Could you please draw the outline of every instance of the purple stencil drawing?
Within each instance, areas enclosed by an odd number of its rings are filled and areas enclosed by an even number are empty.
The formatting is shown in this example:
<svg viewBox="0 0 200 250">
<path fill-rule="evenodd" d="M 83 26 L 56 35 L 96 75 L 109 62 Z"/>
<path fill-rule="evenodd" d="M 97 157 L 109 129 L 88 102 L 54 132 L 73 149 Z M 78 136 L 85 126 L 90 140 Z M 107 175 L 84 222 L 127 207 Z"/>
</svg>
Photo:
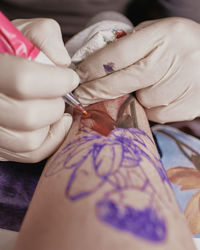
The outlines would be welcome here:
<svg viewBox="0 0 200 250">
<path fill-rule="evenodd" d="M 111 63 L 103 64 L 104 69 L 107 74 L 113 73 L 115 71 L 114 68 L 114 63 L 110 62 Z"/>
<path fill-rule="evenodd" d="M 69 171 L 69 178 L 67 183 L 65 192 L 68 199 L 74 202 L 92 195 L 106 185 L 106 190 L 102 196 L 102 199 L 96 203 L 96 214 L 99 220 L 117 229 L 145 239 L 154 242 L 158 242 L 162 241 L 166 238 L 167 232 L 164 218 L 161 213 L 160 203 L 155 201 L 165 202 L 162 206 L 167 207 L 170 200 L 169 192 L 165 185 L 170 186 L 169 181 L 160 161 L 160 159 L 151 152 L 146 145 L 146 141 L 153 143 L 150 137 L 143 131 L 139 129 L 133 128 L 126 129 L 122 128 L 117 128 L 111 131 L 109 135 L 105 137 L 83 126 L 81 130 L 84 136 L 69 143 L 61 149 L 61 150 L 51 161 L 45 173 L 46 177 L 54 175 L 63 170 Z M 143 165 L 144 160 L 148 165 L 148 169 L 154 168 L 166 191 L 164 200 L 159 195 L 154 185 L 150 180 Z M 146 196 L 146 202 L 143 208 L 137 210 L 133 199 L 127 204 L 127 193 L 129 198 L 134 191 Z M 81 186 L 75 184 L 82 182 Z M 105 155 L 106 157 L 106 165 L 105 162 Z"/>
<path fill-rule="evenodd" d="M 96 213 L 99 219 L 113 227 L 114 227 L 120 230 L 126 231 L 132 234 L 142 238 L 150 241 L 159 242 L 164 240 L 166 236 L 166 228 L 165 221 L 161 218 L 159 218 L 157 214 L 155 209 L 148 207 L 139 210 L 129 206 L 124 207 L 123 211 L 121 211 L 116 203 L 110 200 L 102 200 L 97 203 L 96 208 Z"/>
</svg>

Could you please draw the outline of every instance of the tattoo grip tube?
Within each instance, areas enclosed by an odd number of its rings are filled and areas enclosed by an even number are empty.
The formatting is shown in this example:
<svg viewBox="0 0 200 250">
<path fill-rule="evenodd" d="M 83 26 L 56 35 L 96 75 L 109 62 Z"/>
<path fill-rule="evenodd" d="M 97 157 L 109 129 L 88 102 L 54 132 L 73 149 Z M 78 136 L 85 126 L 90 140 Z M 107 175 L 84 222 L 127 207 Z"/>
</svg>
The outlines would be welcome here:
<svg viewBox="0 0 200 250">
<path fill-rule="evenodd" d="M 31 60 L 33 60 L 37 57 L 40 52 L 38 48 L 36 47 L 24 36 L 22 34 L 3 14 L 4 13 L 0 12 L 0 53 L 8 53 L 16 56 L 25 57 Z"/>
</svg>

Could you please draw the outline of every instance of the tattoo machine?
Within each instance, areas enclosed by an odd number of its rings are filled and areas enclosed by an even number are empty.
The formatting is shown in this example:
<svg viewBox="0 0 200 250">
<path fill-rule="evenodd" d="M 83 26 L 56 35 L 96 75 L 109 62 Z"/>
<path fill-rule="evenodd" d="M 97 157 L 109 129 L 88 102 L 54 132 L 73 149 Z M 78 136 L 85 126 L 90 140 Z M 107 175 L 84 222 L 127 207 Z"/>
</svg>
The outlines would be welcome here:
<svg viewBox="0 0 200 250">
<path fill-rule="evenodd" d="M 54 65 L 52 61 L 42 52 L 27 39 L 7 18 L 0 10 L 0 53 L 8 53 L 13 55 L 18 56 L 24 57 L 30 60 L 33 60 L 37 62 L 47 64 Z M 76 109 L 80 112 L 86 116 L 87 112 L 79 101 L 72 93 L 67 93 L 63 98 L 65 102 Z"/>
</svg>

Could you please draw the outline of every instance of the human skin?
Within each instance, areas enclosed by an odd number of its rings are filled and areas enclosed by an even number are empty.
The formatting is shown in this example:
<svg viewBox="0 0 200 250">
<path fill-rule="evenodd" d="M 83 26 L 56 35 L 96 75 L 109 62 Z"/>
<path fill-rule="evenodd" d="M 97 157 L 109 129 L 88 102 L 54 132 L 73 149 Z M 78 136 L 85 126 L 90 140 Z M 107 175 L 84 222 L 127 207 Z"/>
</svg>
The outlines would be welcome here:
<svg viewBox="0 0 200 250">
<path fill-rule="evenodd" d="M 106 101 L 102 103 L 94 104 L 87 107 L 88 115 L 84 117 L 75 112 L 73 124 L 69 133 L 61 147 L 46 164 L 33 198 L 20 231 L 15 250 L 69 250 L 108 250 L 112 249 L 119 250 L 123 249 L 130 250 L 136 249 L 161 250 L 169 250 L 174 249 L 178 250 L 195 249 L 192 238 L 184 217 L 177 205 L 165 172 L 160 162 L 159 156 L 144 112 L 133 96 L 125 96 L 114 100 Z"/>
</svg>

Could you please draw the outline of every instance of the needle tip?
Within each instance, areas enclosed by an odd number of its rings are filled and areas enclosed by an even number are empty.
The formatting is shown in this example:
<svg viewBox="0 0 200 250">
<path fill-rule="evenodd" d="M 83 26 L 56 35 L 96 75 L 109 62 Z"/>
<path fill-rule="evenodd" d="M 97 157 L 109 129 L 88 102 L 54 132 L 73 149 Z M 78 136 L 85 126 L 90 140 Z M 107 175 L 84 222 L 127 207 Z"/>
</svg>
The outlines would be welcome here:
<svg viewBox="0 0 200 250">
<path fill-rule="evenodd" d="M 88 114 L 86 110 L 84 110 L 81 112 L 85 115 L 89 115 Z"/>
<path fill-rule="evenodd" d="M 80 111 L 78 112 L 80 112 L 85 116 L 89 115 L 88 114 L 88 112 L 84 109 L 82 105 L 78 105 L 77 104 L 76 109 Z"/>
</svg>

